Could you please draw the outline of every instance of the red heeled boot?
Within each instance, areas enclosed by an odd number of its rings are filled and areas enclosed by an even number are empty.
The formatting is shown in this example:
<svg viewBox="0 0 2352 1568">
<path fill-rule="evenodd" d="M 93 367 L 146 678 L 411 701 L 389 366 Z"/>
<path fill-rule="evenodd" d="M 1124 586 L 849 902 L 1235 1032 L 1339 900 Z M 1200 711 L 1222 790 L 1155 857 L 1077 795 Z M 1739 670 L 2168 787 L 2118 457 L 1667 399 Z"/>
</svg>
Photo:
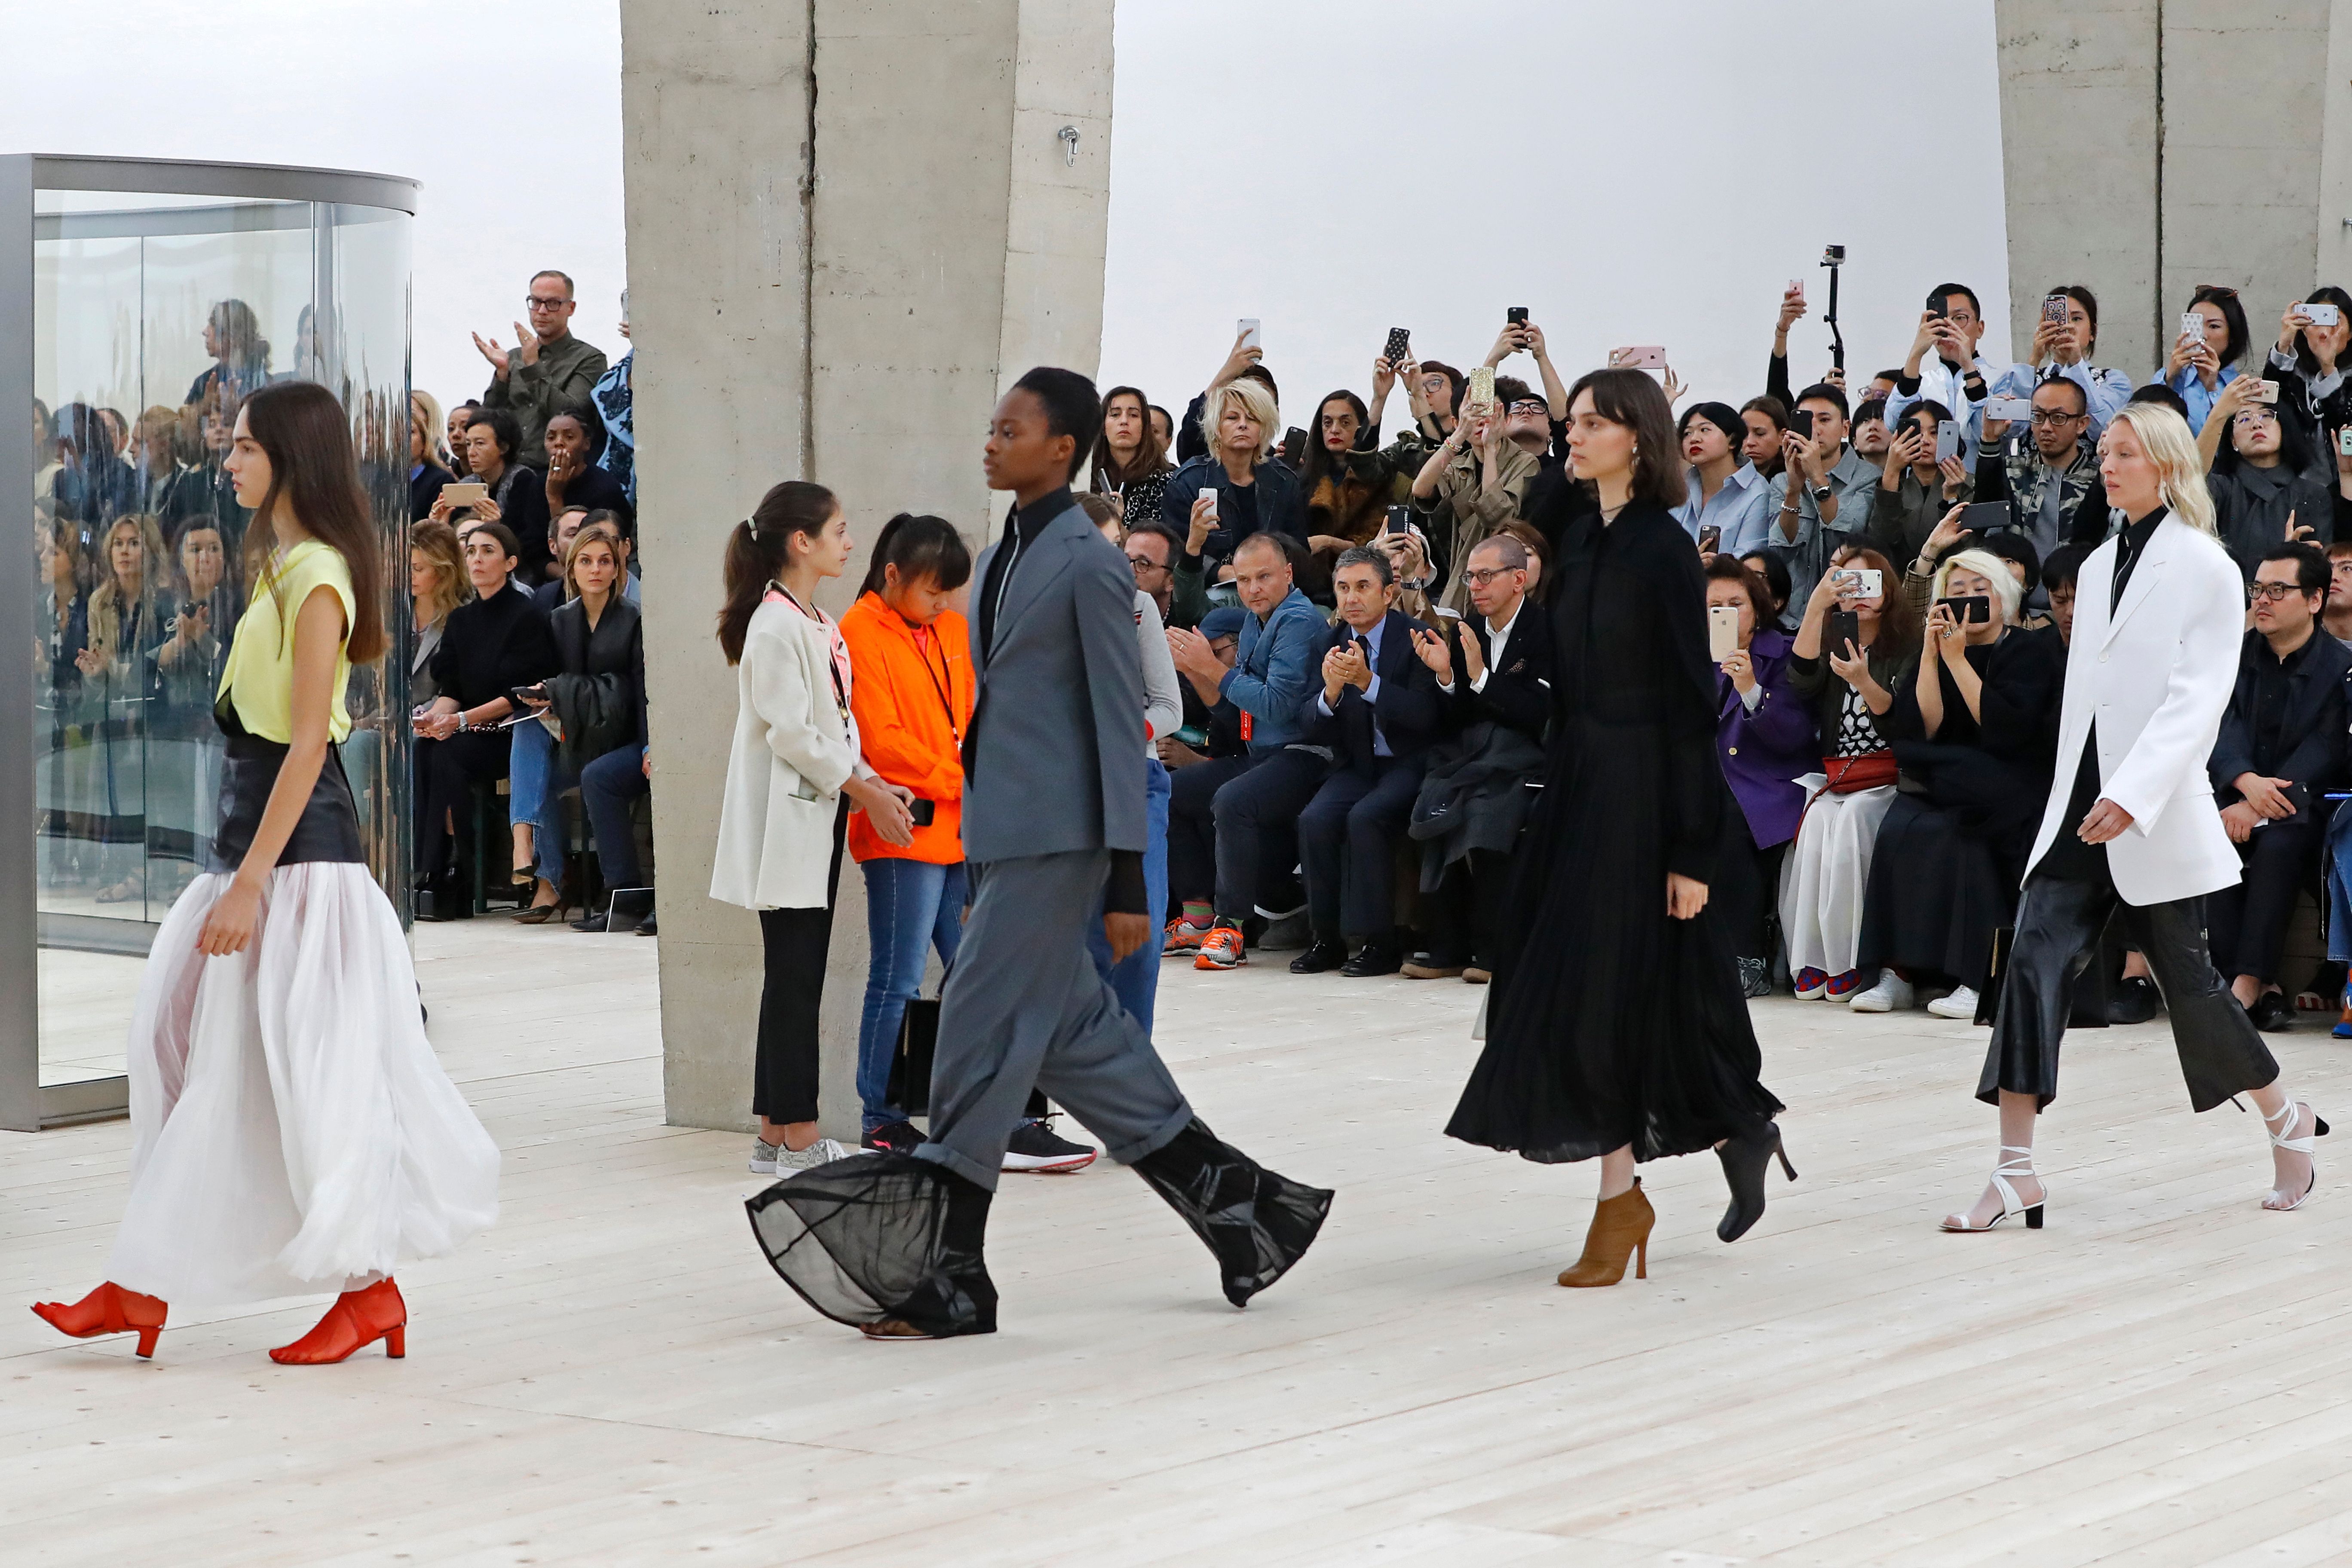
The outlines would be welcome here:
<svg viewBox="0 0 2352 1568">
<path fill-rule="evenodd" d="M 291 1344 L 269 1351 L 270 1359 L 282 1364 L 328 1364 L 341 1362 L 369 1343 L 382 1338 L 389 1358 L 404 1357 L 405 1305 L 394 1280 L 388 1277 L 362 1289 L 342 1292 L 310 1331 Z"/>
<path fill-rule="evenodd" d="M 103 1283 L 77 1303 L 39 1302 L 30 1308 L 36 1314 L 68 1336 L 81 1339 L 124 1332 L 137 1332 L 136 1354 L 151 1359 L 167 1317 L 168 1304 L 158 1298 L 125 1290 L 110 1281 Z"/>
</svg>

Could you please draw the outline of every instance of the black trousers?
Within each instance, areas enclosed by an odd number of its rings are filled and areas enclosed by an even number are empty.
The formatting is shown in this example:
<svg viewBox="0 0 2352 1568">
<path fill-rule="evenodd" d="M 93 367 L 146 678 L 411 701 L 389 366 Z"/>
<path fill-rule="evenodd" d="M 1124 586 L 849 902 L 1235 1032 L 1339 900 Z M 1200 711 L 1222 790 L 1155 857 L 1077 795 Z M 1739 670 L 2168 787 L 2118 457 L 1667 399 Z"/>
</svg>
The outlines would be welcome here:
<svg viewBox="0 0 2352 1568">
<path fill-rule="evenodd" d="M 2095 957 L 2109 915 L 2118 912 L 2162 993 L 2193 1110 L 2201 1112 L 2242 1092 L 2268 1085 L 2279 1077 L 2278 1064 L 2210 962 L 2205 940 L 2203 898 L 2191 898 L 2141 907 L 2122 902 L 2101 855 L 2071 858 L 2062 871 L 2053 871 L 2046 859 L 2024 883 L 1978 1099 L 1997 1105 L 2000 1091 L 2034 1094 L 2042 1108 L 2055 1099 L 2059 1048 L 2074 980 Z"/>
<path fill-rule="evenodd" d="M 464 826 L 469 809 L 469 791 L 474 783 L 508 776 L 511 735 L 501 731 L 468 731 L 443 740 L 418 740 L 415 745 L 415 868 L 437 879 L 449 871 L 455 858 L 449 824 Z M 494 886 L 506 879 L 500 873 L 489 879 Z"/>
<path fill-rule="evenodd" d="M 2208 929 L 2214 966 L 2226 979 L 2247 973 L 2266 982 L 2275 981 L 2297 893 L 2311 881 L 2319 865 L 2323 828 L 2314 822 L 2274 821 L 2257 828 L 2244 844 L 2236 846 L 2244 869 L 2242 883 L 2208 894 Z"/>
<path fill-rule="evenodd" d="M 1424 898 L 1423 908 L 1433 911 L 1423 937 L 1433 956 L 1445 961 L 1466 960 L 1491 973 L 1502 957 L 1507 942 L 1508 900 L 1513 863 L 1510 854 L 1491 850 L 1472 850 L 1446 868 L 1436 892 Z"/>
<path fill-rule="evenodd" d="M 1736 798 L 1727 795 L 1722 815 L 1721 844 L 1711 901 L 1720 912 L 1722 926 L 1737 956 L 1769 960 L 1772 956 L 1767 917 L 1777 906 L 1781 862 L 1788 847 L 1785 841 L 1767 848 L 1758 848 L 1746 816 Z"/>
<path fill-rule="evenodd" d="M 1171 902 L 1211 897 L 1215 913 L 1239 920 L 1251 916 L 1265 886 L 1293 854 L 1297 816 L 1328 773 L 1328 763 L 1318 752 L 1286 748 L 1239 758 L 1223 759 L 1179 769 L 1171 780 L 1170 842 L 1170 894 Z"/>
<path fill-rule="evenodd" d="M 1395 930 L 1394 868 L 1398 844 L 1403 836 L 1426 765 L 1426 756 L 1376 758 L 1372 774 L 1342 770 L 1325 780 L 1297 816 L 1297 833 L 1306 878 L 1310 923 L 1318 939 L 1391 940 Z"/>
<path fill-rule="evenodd" d="M 763 985 L 758 1023 L 752 1112 L 780 1124 L 818 1121 L 819 1019 L 847 815 L 845 799 L 837 812 L 834 826 L 825 903 L 823 907 L 760 910 L 763 951 Z"/>
<path fill-rule="evenodd" d="M 1168 900 L 1171 910 L 1179 910 L 1185 901 L 1213 902 L 1216 881 L 1216 842 L 1213 805 L 1218 789 L 1246 773 L 1256 758 L 1244 754 L 1213 759 L 1171 770 L 1168 851 Z"/>
</svg>

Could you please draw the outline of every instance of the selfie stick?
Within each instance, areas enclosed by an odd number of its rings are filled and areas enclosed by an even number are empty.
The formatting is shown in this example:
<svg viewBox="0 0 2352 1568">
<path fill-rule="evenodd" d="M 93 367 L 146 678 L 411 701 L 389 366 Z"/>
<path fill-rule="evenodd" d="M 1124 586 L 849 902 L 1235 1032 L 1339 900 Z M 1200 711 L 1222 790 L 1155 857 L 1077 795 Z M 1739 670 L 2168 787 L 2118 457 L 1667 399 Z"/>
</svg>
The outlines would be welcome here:
<svg viewBox="0 0 2352 1568">
<path fill-rule="evenodd" d="M 1841 268 L 1846 248 L 1841 245 L 1826 247 L 1821 266 L 1829 269 L 1831 274 L 1828 300 L 1823 321 L 1832 332 L 1832 364 L 1842 373 L 1845 368 L 1844 347 L 1838 323 L 1837 310 Z"/>
</svg>

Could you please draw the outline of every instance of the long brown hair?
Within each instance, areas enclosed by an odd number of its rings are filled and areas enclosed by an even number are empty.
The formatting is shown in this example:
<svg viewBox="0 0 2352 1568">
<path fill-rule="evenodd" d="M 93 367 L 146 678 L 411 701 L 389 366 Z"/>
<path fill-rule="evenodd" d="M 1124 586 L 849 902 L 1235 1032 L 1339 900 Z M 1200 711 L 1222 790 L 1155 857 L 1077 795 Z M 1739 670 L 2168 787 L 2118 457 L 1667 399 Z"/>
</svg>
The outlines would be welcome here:
<svg viewBox="0 0 2352 1568">
<path fill-rule="evenodd" d="M 1129 384 L 1112 388 L 1101 397 L 1106 416 L 1105 427 L 1097 429 L 1092 451 L 1093 489 L 1100 492 L 1121 488 L 1133 480 L 1171 469 L 1165 446 L 1151 417 L 1151 405 L 1141 389 Z M 1132 395 L 1142 407 L 1144 434 L 1131 464 L 1123 468 L 1108 445 L 1107 435 L 1107 413 L 1111 400 L 1122 395 Z"/>
<path fill-rule="evenodd" d="M 247 580 L 267 588 L 278 605 L 282 634 L 289 630 L 282 585 L 268 567 L 277 542 L 273 518 L 283 504 L 302 528 L 342 555 L 352 581 L 353 603 L 345 656 L 356 666 L 381 658 L 388 645 L 380 600 L 383 566 L 369 503 L 360 483 L 351 435 L 341 405 L 326 388 L 311 382 L 286 382 L 257 387 L 242 403 L 247 435 L 263 449 L 271 468 L 271 483 L 248 528 L 245 547 Z"/>
<path fill-rule="evenodd" d="M 1838 551 L 1832 568 L 1874 569 L 1881 573 L 1882 596 L 1877 630 L 1870 649 L 1884 656 L 1905 657 L 1919 648 L 1922 624 L 1903 587 L 1903 576 L 1878 551 L 1863 545 Z"/>
<path fill-rule="evenodd" d="M 1597 416 L 1629 429 L 1635 437 L 1630 500 L 1645 501 L 1668 510 L 1686 503 L 1689 487 L 1679 458 L 1673 410 L 1658 383 L 1643 371 L 1628 368 L 1605 368 L 1586 373 L 1570 390 L 1567 400 L 1572 419 L 1577 395 L 1590 391 Z"/>
<path fill-rule="evenodd" d="M 774 486 L 762 497 L 751 517 L 738 524 L 729 536 L 724 563 L 725 603 L 718 617 L 718 638 L 730 666 L 740 663 L 749 626 L 763 597 L 767 584 L 781 574 L 789 560 L 789 537 L 820 533 L 839 509 L 835 496 L 828 488 L 810 481 L 784 481 Z"/>
<path fill-rule="evenodd" d="M 465 570 L 457 533 L 447 522 L 428 518 L 412 525 L 410 535 L 411 551 L 426 558 L 435 575 L 435 585 L 425 599 L 430 610 L 428 625 L 440 625 L 456 606 L 471 596 L 471 584 Z"/>
</svg>

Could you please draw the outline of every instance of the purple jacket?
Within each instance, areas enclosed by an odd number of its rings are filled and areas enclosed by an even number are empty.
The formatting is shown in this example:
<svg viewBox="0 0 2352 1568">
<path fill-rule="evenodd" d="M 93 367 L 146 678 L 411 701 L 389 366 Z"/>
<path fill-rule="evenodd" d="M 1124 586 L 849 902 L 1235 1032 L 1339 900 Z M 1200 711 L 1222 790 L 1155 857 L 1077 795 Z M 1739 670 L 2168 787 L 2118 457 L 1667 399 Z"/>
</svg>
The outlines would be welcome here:
<svg viewBox="0 0 2352 1568">
<path fill-rule="evenodd" d="M 1790 689 L 1787 674 L 1791 639 L 1778 630 L 1758 629 L 1748 649 L 1762 698 L 1751 714 L 1727 676 L 1718 675 L 1717 748 L 1726 778 L 1745 816 L 1757 846 L 1763 849 L 1790 840 L 1796 833 L 1804 803 L 1804 792 L 1793 780 L 1820 768 L 1821 752 L 1812 709 Z"/>
</svg>

